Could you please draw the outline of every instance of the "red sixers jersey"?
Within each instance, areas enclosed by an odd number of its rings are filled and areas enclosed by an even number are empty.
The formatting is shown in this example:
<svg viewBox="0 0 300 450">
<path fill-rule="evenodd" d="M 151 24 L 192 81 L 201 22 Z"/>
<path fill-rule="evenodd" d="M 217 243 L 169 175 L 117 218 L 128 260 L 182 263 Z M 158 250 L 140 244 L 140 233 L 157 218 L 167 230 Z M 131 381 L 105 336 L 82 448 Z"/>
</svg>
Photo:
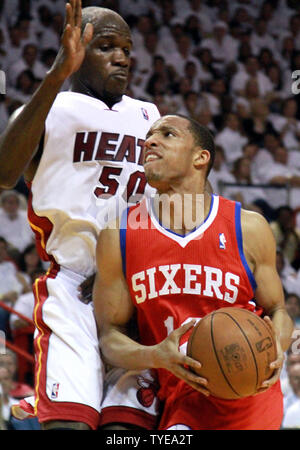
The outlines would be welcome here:
<svg viewBox="0 0 300 450">
<path fill-rule="evenodd" d="M 208 313 L 218 308 L 236 306 L 255 311 L 254 292 L 256 284 L 243 253 L 240 219 L 240 204 L 213 195 L 210 211 L 204 223 L 186 236 L 180 236 L 162 227 L 153 211 L 151 201 L 145 201 L 141 204 L 129 209 L 127 215 L 127 224 L 121 226 L 121 247 L 123 251 L 124 270 L 132 299 L 137 309 L 140 336 L 143 344 L 152 345 L 161 341 L 173 330 L 192 318 L 200 319 Z"/>
<path fill-rule="evenodd" d="M 256 306 L 254 296 L 256 285 L 254 277 L 247 263 L 243 250 L 241 223 L 241 204 L 213 194 L 209 214 L 201 225 L 186 236 L 178 235 L 162 226 L 156 217 L 150 200 L 145 200 L 140 204 L 128 209 L 121 219 L 120 241 L 124 271 L 133 303 L 136 308 L 141 343 L 145 345 L 154 345 L 166 338 L 169 333 L 193 318 L 200 319 L 210 312 L 219 308 L 235 306 L 245 308 L 258 314 L 262 314 L 262 309 Z M 178 404 L 178 399 L 182 398 L 184 403 L 189 392 L 193 398 L 192 404 L 195 408 L 194 396 L 199 402 L 198 407 L 209 408 L 226 411 L 227 417 L 227 427 L 231 420 L 232 403 L 211 397 L 207 399 L 164 369 L 159 369 L 158 373 L 160 388 L 159 396 L 168 403 L 174 399 L 179 417 L 182 412 Z M 265 394 L 245 399 L 235 400 L 235 412 L 239 411 L 239 403 L 244 410 L 251 409 L 252 399 L 257 399 L 264 408 L 265 418 L 266 398 L 271 387 Z M 279 385 L 275 385 L 275 395 L 272 399 L 276 425 L 280 424 L 282 396 Z M 192 406 L 187 413 L 188 417 L 185 423 L 195 429 L 200 429 L 195 411 Z M 204 429 L 210 428 L 214 429 L 223 428 L 218 421 L 209 419 L 209 423 L 205 423 Z M 176 423 L 166 419 L 164 413 L 163 420 L 163 429 Z M 251 415 L 245 414 L 246 426 L 234 417 L 233 422 L 247 428 L 247 421 Z M 181 351 L 186 352 L 187 335 L 185 335 L 180 347 Z M 275 419 L 271 418 L 272 427 Z"/>
</svg>

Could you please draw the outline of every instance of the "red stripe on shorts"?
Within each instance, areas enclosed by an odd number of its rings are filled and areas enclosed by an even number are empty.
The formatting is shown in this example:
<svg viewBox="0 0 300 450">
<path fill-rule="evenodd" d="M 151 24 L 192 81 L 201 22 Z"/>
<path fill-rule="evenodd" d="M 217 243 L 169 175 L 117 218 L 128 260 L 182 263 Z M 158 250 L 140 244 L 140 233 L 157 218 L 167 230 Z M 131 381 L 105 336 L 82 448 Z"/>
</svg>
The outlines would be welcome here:
<svg viewBox="0 0 300 450">
<path fill-rule="evenodd" d="M 46 378 L 47 360 L 49 344 L 49 340 L 52 332 L 50 328 L 45 323 L 42 316 L 43 306 L 49 295 L 47 287 L 47 279 L 51 278 L 54 279 L 59 271 L 59 266 L 53 263 L 46 276 L 37 279 L 34 284 L 35 305 L 34 314 L 34 320 L 38 333 L 34 341 L 35 357 L 35 393 L 36 397 L 35 408 L 35 412 L 40 423 L 56 420 L 83 422 L 89 425 L 93 430 L 97 429 L 99 422 L 99 413 L 91 407 L 86 405 L 70 402 L 54 402 L 49 399 L 46 392 Z"/>
</svg>

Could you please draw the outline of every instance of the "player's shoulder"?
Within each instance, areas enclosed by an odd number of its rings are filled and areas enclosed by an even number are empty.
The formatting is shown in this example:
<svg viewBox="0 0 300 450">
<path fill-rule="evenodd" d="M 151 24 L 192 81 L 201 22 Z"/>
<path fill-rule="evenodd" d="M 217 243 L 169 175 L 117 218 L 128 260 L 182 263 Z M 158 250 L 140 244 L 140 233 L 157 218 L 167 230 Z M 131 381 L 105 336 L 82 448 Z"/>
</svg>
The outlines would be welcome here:
<svg viewBox="0 0 300 450">
<path fill-rule="evenodd" d="M 254 252 L 263 254 L 268 249 L 273 249 L 276 245 L 273 233 L 269 224 L 263 215 L 257 212 L 241 209 L 241 224 L 243 239 L 243 244 L 252 249 L 256 251 Z"/>
<path fill-rule="evenodd" d="M 62 91 L 58 93 L 53 104 L 52 108 L 54 107 L 65 106 L 69 106 L 70 104 L 79 103 L 88 103 L 98 101 L 92 97 L 89 96 L 81 93 L 75 92 L 69 90 L 67 91 Z"/>
<path fill-rule="evenodd" d="M 241 223 L 242 227 L 245 231 L 252 232 L 256 232 L 264 230 L 269 228 L 269 225 L 267 221 L 262 214 L 259 213 L 255 211 L 247 210 L 242 208 L 241 211 Z"/>
<path fill-rule="evenodd" d="M 122 101 L 128 105 L 134 108 L 138 108 L 143 110 L 146 119 L 147 117 L 148 112 L 155 113 L 159 118 L 160 114 L 157 107 L 154 103 L 147 101 L 139 99 L 135 99 L 126 95 L 124 95 Z"/>
</svg>

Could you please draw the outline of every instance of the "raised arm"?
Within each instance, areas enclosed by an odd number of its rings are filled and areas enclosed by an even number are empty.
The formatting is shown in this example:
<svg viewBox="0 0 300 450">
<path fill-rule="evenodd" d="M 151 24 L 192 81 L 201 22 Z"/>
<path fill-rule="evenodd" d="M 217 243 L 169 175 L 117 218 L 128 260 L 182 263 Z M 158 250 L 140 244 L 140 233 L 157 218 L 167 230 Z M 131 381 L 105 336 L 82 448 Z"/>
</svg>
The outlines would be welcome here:
<svg viewBox="0 0 300 450">
<path fill-rule="evenodd" d="M 6 129 L 0 138 L 0 187 L 7 188 L 13 187 L 17 182 L 20 176 L 24 173 L 29 182 L 35 173 L 37 163 L 33 159 L 37 151 L 44 130 L 46 118 L 53 103 L 65 80 L 78 70 L 84 58 L 86 46 L 92 37 L 93 29 L 91 24 L 87 24 L 83 33 L 81 33 L 81 0 L 71 0 L 66 5 L 66 13 L 65 28 L 61 40 L 61 46 L 54 63 L 43 81 L 30 100 L 24 107 L 14 120 L 10 122 Z"/>
<path fill-rule="evenodd" d="M 287 350 L 291 342 L 291 337 L 293 330 L 293 323 L 286 310 L 282 285 L 276 266 L 276 243 L 271 228 L 265 219 L 259 214 L 253 212 L 242 210 L 241 218 L 243 237 L 243 243 L 245 255 L 253 271 L 257 286 L 255 297 L 258 304 L 263 307 L 267 314 L 272 319 L 272 327 L 276 334 L 277 342 L 278 360 L 271 366 L 277 370 L 273 378 L 267 382 L 266 386 L 274 383 L 279 377 L 283 361 L 283 352 Z"/>
<path fill-rule="evenodd" d="M 208 393 L 204 388 L 206 381 L 185 368 L 184 365 L 188 365 L 192 368 L 199 369 L 200 363 L 180 353 L 178 349 L 181 336 L 193 326 L 191 322 L 177 329 L 159 344 L 151 346 L 145 346 L 133 340 L 126 335 L 126 327 L 134 312 L 134 308 L 122 269 L 122 263 L 119 239 L 119 230 L 110 228 L 101 232 L 97 246 L 97 271 L 93 293 L 94 308 L 100 334 L 100 345 L 105 361 L 111 365 L 133 370 L 141 370 L 149 368 L 163 368 L 168 370 L 178 377 L 182 379 L 196 389 L 206 394 Z"/>
</svg>

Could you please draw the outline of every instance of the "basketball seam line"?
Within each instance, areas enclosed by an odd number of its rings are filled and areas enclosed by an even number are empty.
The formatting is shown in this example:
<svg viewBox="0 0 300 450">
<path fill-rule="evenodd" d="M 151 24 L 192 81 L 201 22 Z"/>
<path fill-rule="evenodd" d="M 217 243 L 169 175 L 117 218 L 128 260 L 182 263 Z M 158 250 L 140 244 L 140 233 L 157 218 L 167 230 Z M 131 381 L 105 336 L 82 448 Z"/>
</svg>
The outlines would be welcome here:
<svg viewBox="0 0 300 450">
<path fill-rule="evenodd" d="M 244 332 L 242 328 L 240 326 L 238 322 L 232 317 L 231 317 L 232 319 L 240 329 L 246 340 L 248 344 L 252 354 L 255 365 L 256 371 L 256 389 L 258 386 L 258 369 L 256 360 L 254 352 L 252 348 L 252 346 L 247 336 Z"/>
<path fill-rule="evenodd" d="M 215 314 L 212 314 L 211 321 L 211 337 L 214 350 L 215 355 L 220 369 L 222 373 L 225 380 L 234 393 L 239 397 L 240 397 L 240 394 L 237 392 L 235 390 L 227 378 L 225 374 L 221 364 L 216 350 L 213 334 L 213 318 Z"/>
</svg>

